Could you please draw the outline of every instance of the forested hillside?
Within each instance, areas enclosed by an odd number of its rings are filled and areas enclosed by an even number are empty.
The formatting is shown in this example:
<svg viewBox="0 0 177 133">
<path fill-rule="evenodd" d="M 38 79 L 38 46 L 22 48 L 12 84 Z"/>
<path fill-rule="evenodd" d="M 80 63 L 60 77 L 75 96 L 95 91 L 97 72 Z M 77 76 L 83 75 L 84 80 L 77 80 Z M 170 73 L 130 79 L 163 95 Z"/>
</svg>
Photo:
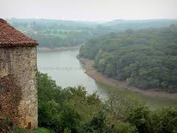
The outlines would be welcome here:
<svg viewBox="0 0 177 133">
<path fill-rule="evenodd" d="M 89 40 L 87 44 L 82 46 L 80 50 L 80 56 L 86 58 L 92 59 L 95 61 L 94 66 L 97 70 L 101 72 L 107 76 L 115 78 L 119 80 L 125 80 L 128 84 L 144 89 L 155 88 L 159 88 L 169 92 L 177 92 L 177 25 L 172 25 L 166 28 L 154 29 L 150 28 L 136 31 L 130 30 L 126 30 L 125 32 L 117 33 L 112 33 L 108 35 L 96 38 Z"/>
<path fill-rule="evenodd" d="M 97 24 L 98 23 L 90 22 L 83 22 L 77 21 L 79 22 L 73 21 L 56 20 L 40 19 L 8 19 L 7 21 L 11 24 L 16 28 L 21 31 L 25 34 L 38 41 L 39 45 L 45 47 L 50 47 L 73 46 L 84 43 L 85 41 L 86 40 L 92 36 L 91 32 L 90 32 L 92 28 L 94 28 Z"/>
<path fill-rule="evenodd" d="M 114 32 L 116 33 L 119 32 L 124 31 L 128 29 L 133 29 L 135 30 L 148 28 L 157 27 L 169 26 L 171 24 L 177 24 L 177 20 L 117 20 L 104 23 L 93 22 L 71 21 L 59 20 L 37 19 L 7 19 L 7 21 L 20 31 L 34 39 L 37 40 L 41 47 L 53 47 L 74 46 L 80 44 L 84 44 L 88 40 L 94 37 L 96 37 Z"/>
<path fill-rule="evenodd" d="M 127 29 L 131 29 L 135 30 L 149 28 L 159 28 L 163 27 L 168 26 L 171 24 L 177 24 L 177 20 L 173 19 L 175 20 L 171 19 L 157 19 L 141 20 L 125 20 L 117 19 L 119 20 L 114 20 L 106 23 L 103 25 L 111 28 L 115 28 L 113 29 L 116 30 L 123 31 Z"/>
</svg>

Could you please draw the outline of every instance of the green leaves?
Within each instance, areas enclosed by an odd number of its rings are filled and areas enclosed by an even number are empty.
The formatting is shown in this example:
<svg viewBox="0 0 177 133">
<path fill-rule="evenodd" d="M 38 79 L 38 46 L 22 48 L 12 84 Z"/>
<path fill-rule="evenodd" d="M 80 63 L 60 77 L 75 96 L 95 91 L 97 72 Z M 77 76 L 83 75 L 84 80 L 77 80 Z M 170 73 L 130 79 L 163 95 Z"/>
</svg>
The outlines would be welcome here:
<svg viewBox="0 0 177 133">
<path fill-rule="evenodd" d="M 39 108 L 38 106 L 39 114 L 39 126 L 47 128 L 48 129 L 39 129 L 35 132 L 49 132 L 53 133 L 52 131 L 59 133 L 177 133 L 177 110 L 173 108 L 167 108 L 154 111 L 150 111 L 149 108 L 143 105 L 128 95 L 127 91 L 121 91 L 113 92 L 110 96 L 109 100 L 105 103 L 101 102 L 101 101 L 96 93 L 88 95 L 83 86 L 74 87 L 70 87 L 63 89 L 59 87 L 45 74 L 38 73 L 38 79 L 39 101 Z"/>
<path fill-rule="evenodd" d="M 139 133 L 173 133 L 177 132 L 177 109 L 171 108 L 163 108 L 158 110 L 152 111 L 151 111 L 145 106 L 139 106 L 131 110 L 127 118 L 127 121 L 136 127 Z"/>
<path fill-rule="evenodd" d="M 104 113 L 103 112 L 99 112 L 99 114 L 97 116 L 93 117 L 93 119 L 89 122 L 85 124 L 82 130 L 83 132 L 90 133 L 111 133 L 112 131 L 111 127 L 110 127 L 105 123 L 106 117 Z"/>
<path fill-rule="evenodd" d="M 94 65 L 97 70 L 101 72 L 107 76 L 116 78 L 120 80 L 128 80 L 130 85 L 138 87 L 143 89 L 158 88 L 164 89 L 166 91 L 171 92 L 175 92 L 177 87 L 177 81 L 176 83 L 177 78 L 176 74 L 177 62 L 177 48 L 176 50 L 177 44 L 177 26 L 173 25 L 174 26 L 164 28 L 156 29 L 147 29 L 136 31 L 128 31 L 120 33 L 114 33 L 97 38 L 91 40 L 85 45 L 80 49 L 80 56 L 91 59 L 94 59 Z"/>
<path fill-rule="evenodd" d="M 54 81 L 52 80 L 45 74 L 38 73 L 38 84 L 39 106 L 38 108 L 39 112 L 39 126 L 47 128 L 56 132 L 62 132 L 71 133 L 69 132 L 75 133 L 79 133 L 83 125 L 91 120 L 94 116 L 98 114 L 99 111 L 103 109 L 103 104 L 99 98 L 96 93 L 94 93 L 90 95 L 87 94 L 84 87 L 80 86 L 76 87 L 70 87 L 63 89 L 62 89 L 56 85 Z"/>
</svg>

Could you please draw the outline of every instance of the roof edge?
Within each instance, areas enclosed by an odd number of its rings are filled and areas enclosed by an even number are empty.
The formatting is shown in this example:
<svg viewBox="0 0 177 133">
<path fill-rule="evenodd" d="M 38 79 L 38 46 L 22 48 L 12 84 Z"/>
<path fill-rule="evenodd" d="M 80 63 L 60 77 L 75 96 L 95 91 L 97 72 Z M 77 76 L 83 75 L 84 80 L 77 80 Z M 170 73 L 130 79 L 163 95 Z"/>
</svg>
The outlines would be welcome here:
<svg viewBox="0 0 177 133">
<path fill-rule="evenodd" d="M 5 43 L 1 44 L 0 43 L 0 48 L 4 48 L 13 47 L 38 47 L 36 46 L 40 44 L 36 43 L 32 43 L 20 44 L 21 43 L 17 44 L 13 45 L 15 44 L 8 44 L 10 43 L 4 44 Z"/>
<path fill-rule="evenodd" d="M 0 17 L 0 22 L 5 23 L 7 23 L 7 21 L 1 18 Z"/>
<path fill-rule="evenodd" d="M 0 19 L 0 36 L 1 34 L 0 39 L 0 48 L 5 47 L 33 47 L 39 45 L 37 41 L 32 39 L 32 38 L 26 35 L 12 26 L 5 20 L 1 18 Z"/>
</svg>

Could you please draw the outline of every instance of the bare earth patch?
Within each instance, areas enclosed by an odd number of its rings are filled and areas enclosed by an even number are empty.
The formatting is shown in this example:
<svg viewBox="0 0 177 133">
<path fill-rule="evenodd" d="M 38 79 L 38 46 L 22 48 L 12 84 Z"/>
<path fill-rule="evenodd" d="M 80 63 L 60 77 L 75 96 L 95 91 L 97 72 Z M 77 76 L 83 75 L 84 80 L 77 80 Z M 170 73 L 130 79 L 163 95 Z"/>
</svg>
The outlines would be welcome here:
<svg viewBox="0 0 177 133">
<path fill-rule="evenodd" d="M 155 97 L 159 97 L 171 99 L 177 100 L 177 93 L 168 93 L 158 89 L 143 90 L 135 87 L 130 86 L 124 81 L 119 81 L 112 78 L 107 77 L 102 74 L 92 67 L 94 62 L 95 61 L 83 58 L 78 57 L 79 61 L 81 62 L 83 66 L 86 71 L 85 73 L 89 76 L 93 78 L 93 79 L 97 81 L 113 87 L 117 87 L 124 88 L 128 89 L 134 92 L 141 93 L 141 94 Z"/>
</svg>

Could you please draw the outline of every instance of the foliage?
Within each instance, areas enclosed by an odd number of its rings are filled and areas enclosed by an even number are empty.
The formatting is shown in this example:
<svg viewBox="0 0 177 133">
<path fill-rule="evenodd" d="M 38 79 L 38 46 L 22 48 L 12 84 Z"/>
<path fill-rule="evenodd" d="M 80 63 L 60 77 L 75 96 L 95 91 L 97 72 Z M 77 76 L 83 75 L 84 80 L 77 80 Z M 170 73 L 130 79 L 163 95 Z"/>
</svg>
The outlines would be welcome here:
<svg viewBox="0 0 177 133">
<path fill-rule="evenodd" d="M 54 133 L 54 132 L 49 130 L 45 128 L 38 128 L 34 130 L 34 133 Z"/>
<path fill-rule="evenodd" d="M 137 133 L 137 128 L 131 124 L 127 122 L 121 122 L 121 120 L 118 126 L 118 133 Z"/>
<path fill-rule="evenodd" d="M 108 133 L 112 132 L 112 129 L 109 127 L 108 126 L 105 122 L 106 118 L 105 114 L 103 112 L 99 112 L 99 114 L 97 116 L 93 117 L 93 119 L 89 122 L 84 125 L 84 127 L 83 132 L 92 133 Z"/>
<path fill-rule="evenodd" d="M 130 111 L 130 112 L 127 118 L 127 121 L 136 127 L 139 133 L 176 133 L 177 131 L 177 109 L 171 108 L 163 108 L 158 110 L 152 111 L 151 111 L 145 106 L 139 106 Z"/>
<path fill-rule="evenodd" d="M 27 129 L 20 128 L 13 124 L 13 122 L 12 122 L 10 117 L 7 116 L 4 120 L 0 120 L 0 132 L 3 133 L 24 133 L 28 131 Z"/>
<path fill-rule="evenodd" d="M 39 73 L 37 74 L 38 90 L 38 98 L 39 104 L 41 103 L 45 103 L 52 100 L 52 99 L 57 100 L 61 100 L 61 102 L 63 98 L 64 100 L 64 96 L 62 97 L 63 96 L 59 97 L 61 94 L 62 96 L 61 92 L 62 94 L 61 90 L 62 88 L 56 85 L 55 81 L 51 80 L 48 76 L 47 74 L 43 74 Z"/>
<path fill-rule="evenodd" d="M 125 119 L 124 117 L 128 115 L 129 111 L 133 109 L 135 107 L 137 107 L 141 105 L 142 103 L 136 99 L 133 98 L 128 92 L 128 91 L 116 89 L 111 92 L 110 93 L 109 99 L 108 99 L 106 103 L 108 107 L 109 112 L 111 112 L 110 116 L 111 115 L 114 115 L 111 117 L 118 119 Z"/>
<path fill-rule="evenodd" d="M 9 19 L 8 21 L 16 28 L 21 31 L 25 34 L 36 40 L 41 45 L 39 46 L 48 47 L 61 47 L 66 46 L 64 47 L 75 46 L 81 44 L 83 44 L 88 38 L 92 37 L 91 29 L 98 25 L 95 23 L 89 22 L 91 23 L 85 22 L 80 22 L 70 21 L 58 20 L 38 19 Z"/>
<path fill-rule="evenodd" d="M 149 124 L 151 127 L 149 132 L 162 133 L 176 133 L 177 131 L 177 110 L 173 108 L 165 108 L 158 110 L 151 113 L 150 115 L 149 122 L 150 120 Z"/>
<path fill-rule="evenodd" d="M 82 86 L 74 87 L 70 87 L 63 89 L 59 87 L 45 74 L 38 73 L 38 83 L 39 95 L 39 126 L 47 129 L 38 129 L 37 132 L 42 132 L 46 130 L 46 132 L 53 133 L 52 130 L 57 133 L 177 133 L 177 109 L 171 108 L 165 108 L 157 110 L 152 111 L 146 106 L 135 100 L 130 97 L 126 91 L 121 91 L 111 94 L 109 100 L 103 103 L 96 94 L 88 95 Z M 47 95 L 41 91 L 48 92 L 48 95 Z"/>
<path fill-rule="evenodd" d="M 37 19 L 8 19 L 9 24 L 10 23 L 16 28 L 25 34 L 36 40 L 37 40 L 40 45 L 38 46 L 49 47 L 61 47 L 65 46 L 65 47 L 78 45 L 79 44 L 84 44 L 87 40 L 92 38 L 96 36 L 99 36 L 107 34 L 113 32 L 119 32 L 124 31 L 130 29 L 136 29 L 134 30 L 155 27 L 159 27 L 168 26 L 171 24 L 177 24 L 177 20 L 146 20 L 142 21 L 142 20 L 137 21 L 125 20 L 117 20 L 105 23 L 88 22 L 72 21 L 59 20 Z"/>
<path fill-rule="evenodd" d="M 177 26 L 173 25 L 165 28 L 155 29 L 148 29 L 140 30 L 136 31 L 130 30 L 120 33 L 113 33 L 105 36 L 92 39 L 85 45 L 82 46 L 80 50 L 80 56 L 85 58 L 94 59 L 95 62 L 94 67 L 99 71 L 109 77 L 112 77 L 119 80 L 125 80 L 129 84 L 143 89 L 156 88 L 160 88 L 168 92 L 176 92 L 177 90 L 177 56 L 177 37 L 176 39 L 177 33 Z"/>
<path fill-rule="evenodd" d="M 143 106 L 140 106 L 136 107 L 137 108 L 131 110 L 129 114 L 127 120 L 128 118 L 128 120 L 131 124 L 135 125 L 139 132 L 140 133 L 148 133 L 148 129 L 147 124 L 148 126 L 147 122 L 148 123 L 149 114 L 150 112 L 148 108 Z"/>
<path fill-rule="evenodd" d="M 73 87 L 69 87 L 65 89 L 61 89 L 60 87 L 56 86 L 55 82 L 52 80 L 45 74 L 38 73 L 38 82 L 39 104 L 39 125 L 40 127 L 44 127 L 55 131 L 56 132 L 68 132 L 77 133 L 81 130 L 83 125 L 88 122 L 92 120 L 94 116 L 96 116 L 100 110 L 101 111 L 104 107 L 103 104 L 95 93 L 91 95 L 88 95 L 85 90 L 82 86 L 78 86 L 77 88 Z"/>
</svg>

